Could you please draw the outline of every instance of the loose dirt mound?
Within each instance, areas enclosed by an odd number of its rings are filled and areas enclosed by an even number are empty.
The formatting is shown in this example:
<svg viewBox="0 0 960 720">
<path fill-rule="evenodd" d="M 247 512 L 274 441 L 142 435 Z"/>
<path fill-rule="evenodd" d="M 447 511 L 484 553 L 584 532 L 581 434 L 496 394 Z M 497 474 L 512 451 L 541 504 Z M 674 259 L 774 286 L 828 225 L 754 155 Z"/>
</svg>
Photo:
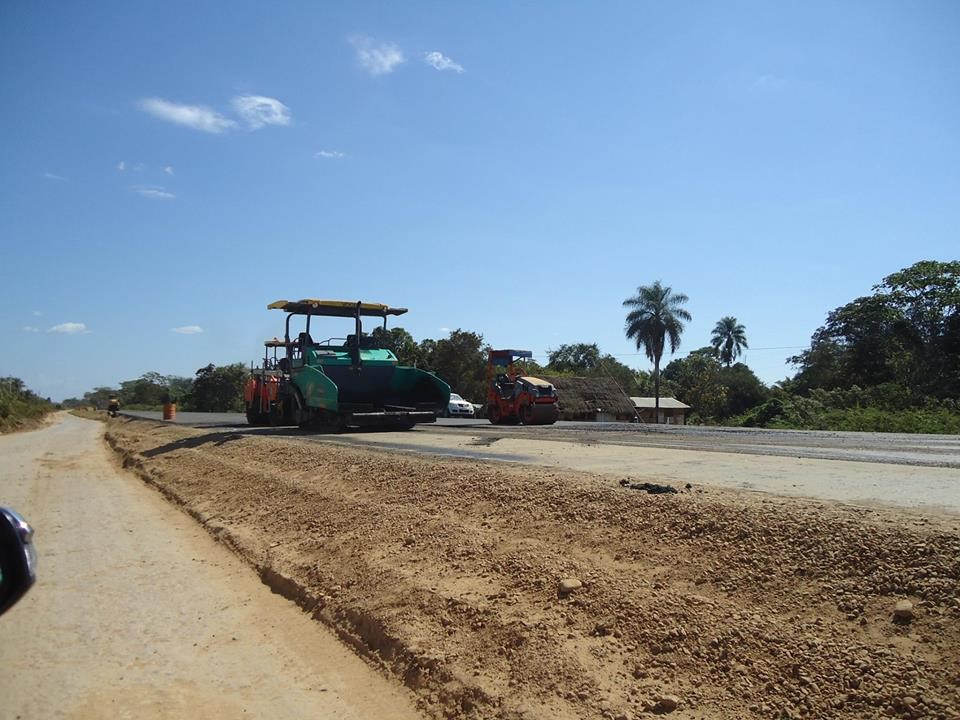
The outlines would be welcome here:
<svg viewBox="0 0 960 720">
<path fill-rule="evenodd" d="M 652 495 L 618 487 L 611 478 L 463 461 L 442 461 L 279 438 L 262 438 L 115 419 L 108 425 L 108 440 L 132 466 L 258 568 L 265 581 L 297 601 L 417 692 L 425 710 L 436 717 L 517 718 L 629 718 L 652 712 L 687 718 L 901 717 L 960 718 L 960 533 L 955 523 L 887 512 L 713 490 Z"/>
</svg>

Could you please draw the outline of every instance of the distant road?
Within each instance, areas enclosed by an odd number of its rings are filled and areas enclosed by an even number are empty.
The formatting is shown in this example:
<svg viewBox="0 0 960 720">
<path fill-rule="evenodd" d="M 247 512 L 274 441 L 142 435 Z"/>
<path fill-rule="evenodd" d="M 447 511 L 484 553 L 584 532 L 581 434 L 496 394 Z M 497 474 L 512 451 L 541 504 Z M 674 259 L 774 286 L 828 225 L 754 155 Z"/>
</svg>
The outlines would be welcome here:
<svg viewBox="0 0 960 720">
<path fill-rule="evenodd" d="M 471 456 L 477 453 L 462 451 L 462 441 L 454 439 L 460 435 L 479 436 L 482 444 L 489 445 L 503 438 L 625 446 L 817 459 L 948 468 L 960 468 L 960 436 L 784 430 L 655 425 L 620 423 L 561 422 L 551 426 L 493 426 L 487 420 L 440 419 L 433 425 L 420 425 L 405 434 L 362 431 L 325 435 L 302 434 L 313 439 L 339 439 L 346 442 L 378 445 L 415 446 L 422 452 Z M 291 428 L 250 428 L 240 413 L 184 413 L 177 413 L 176 422 L 192 426 L 230 428 L 237 431 L 267 434 L 301 433 Z M 157 420 L 161 418 L 160 412 L 128 411 L 127 415 Z M 424 434 L 429 434 L 432 442 L 424 443 Z"/>
</svg>

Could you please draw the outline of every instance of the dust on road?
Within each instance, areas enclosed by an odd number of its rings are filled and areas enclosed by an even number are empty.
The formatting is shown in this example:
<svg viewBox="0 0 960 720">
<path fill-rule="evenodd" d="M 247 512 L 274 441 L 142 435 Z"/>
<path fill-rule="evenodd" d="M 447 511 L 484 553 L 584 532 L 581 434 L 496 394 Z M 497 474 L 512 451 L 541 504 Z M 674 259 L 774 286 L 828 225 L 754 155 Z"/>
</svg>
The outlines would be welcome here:
<svg viewBox="0 0 960 720">
<path fill-rule="evenodd" d="M 178 718 L 418 718 L 408 693 L 372 670 L 290 602 L 272 593 L 245 564 L 135 476 L 120 471 L 102 440 L 103 424 L 64 415 L 58 424 L 43 430 L 0 438 L 0 503 L 17 508 L 34 525 L 39 556 L 38 583 L 0 621 L 0 715 L 9 719 Z"/>
<path fill-rule="evenodd" d="M 276 585 L 416 692 L 422 709 L 435 717 L 514 718 L 634 718 L 657 712 L 680 718 L 960 718 L 960 528 L 956 517 L 768 496 L 700 486 L 679 494 L 649 495 L 614 486 L 608 477 L 543 468 L 436 458 L 119 419 L 109 423 L 108 438 L 130 468 L 158 487 L 252 565 L 275 574 Z"/>
</svg>

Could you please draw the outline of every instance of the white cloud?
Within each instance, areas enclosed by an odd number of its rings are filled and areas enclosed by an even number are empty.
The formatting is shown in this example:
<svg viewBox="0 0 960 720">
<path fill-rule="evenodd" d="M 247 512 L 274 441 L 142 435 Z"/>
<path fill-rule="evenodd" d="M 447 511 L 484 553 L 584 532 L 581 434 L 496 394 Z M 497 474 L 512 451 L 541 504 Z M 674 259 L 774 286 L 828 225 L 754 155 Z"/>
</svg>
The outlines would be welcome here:
<svg viewBox="0 0 960 720">
<path fill-rule="evenodd" d="M 35 317 L 39 317 L 43 316 L 44 313 L 41 311 L 33 311 L 32 315 Z"/>
<path fill-rule="evenodd" d="M 332 159 L 341 158 L 346 157 L 344 153 L 338 151 L 328 150 L 321 150 L 315 154 L 315 157 L 321 158 Z"/>
<path fill-rule="evenodd" d="M 33 333 L 39 333 L 40 329 L 36 327 L 32 326 L 24 326 L 22 331 Z"/>
<path fill-rule="evenodd" d="M 449 333 L 453 331 L 450 328 L 446 327 L 441 327 L 439 330 L 444 333 Z"/>
<path fill-rule="evenodd" d="M 174 103 L 161 98 L 144 98 L 139 103 L 139 107 L 144 111 L 154 116 L 172 123 L 186 126 L 194 129 L 216 134 L 236 126 L 236 122 L 221 115 L 215 111 L 205 106 L 195 106 Z"/>
<path fill-rule="evenodd" d="M 376 44 L 372 38 L 361 36 L 351 36 L 349 41 L 356 51 L 359 63 L 364 70 L 375 76 L 391 73 L 399 65 L 405 62 L 405 57 L 399 47 L 392 43 L 384 43 Z"/>
<path fill-rule="evenodd" d="M 133 189 L 142 196 L 153 199 L 172 199 L 177 196 L 173 193 L 168 191 L 161 186 L 138 186 Z"/>
<path fill-rule="evenodd" d="M 72 322 L 65 322 L 51 327 L 47 332 L 51 333 L 70 334 L 82 334 L 88 332 L 86 325 L 84 323 Z"/>
<path fill-rule="evenodd" d="M 267 125 L 276 125 L 285 126 L 290 124 L 291 120 L 289 108 L 277 99 L 263 96 L 247 95 L 234 97 L 231 102 L 235 112 L 243 118 L 251 129 L 257 129 Z"/>
<path fill-rule="evenodd" d="M 200 326 L 194 325 L 188 325 L 170 329 L 171 331 L 179 334 L 191 335 L 192 334 L 199 334 L 203 332 L 203 330 Z"/>
<path fill-rule="evenodd" d="M 121 160 L 116 166 L 116 170 L 120 172 L 122 172 L 126 170 L 126 165 L 125 161 Z"/>
<path fill-rule="evenodd" d="M 65 177 L 49 172 L 44 172 L 43 177 L 50 180 L 59 181 L 66 181 Z"/>
<path fill-rule="evenodd" d="M 165 166 L 163 170 L 167 175 L 174 176 L 174 168 L 171 166 Z"/>
<path fill-rule="evenodd" d="M 424 54 L 424 61 L 439 71 L 450 70 L 460 73 L 464 72 L 464 68 L 450 58 L 437 51 Z"/>
</svg>

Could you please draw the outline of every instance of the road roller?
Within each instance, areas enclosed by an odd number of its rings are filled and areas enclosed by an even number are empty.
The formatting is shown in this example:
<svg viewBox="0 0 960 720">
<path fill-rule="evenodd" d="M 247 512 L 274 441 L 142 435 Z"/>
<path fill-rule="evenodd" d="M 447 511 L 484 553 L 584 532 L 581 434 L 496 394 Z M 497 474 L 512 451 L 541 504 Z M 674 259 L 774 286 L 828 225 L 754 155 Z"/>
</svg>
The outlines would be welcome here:
<svg viewBox="0 0 960 720">
<path fill-rule="evenodd" d="M 487 369 L 488 388 L 487 415 L 491 423 L 499 425 L 515 424 L 534 425 L 547 425 L 555 423 L 559 416 L 558 396 L 553 385 L 542 379 L 523 374 L 522 360 L 533 358 L 530 350 L 489 350 Z"/>
</svg>

